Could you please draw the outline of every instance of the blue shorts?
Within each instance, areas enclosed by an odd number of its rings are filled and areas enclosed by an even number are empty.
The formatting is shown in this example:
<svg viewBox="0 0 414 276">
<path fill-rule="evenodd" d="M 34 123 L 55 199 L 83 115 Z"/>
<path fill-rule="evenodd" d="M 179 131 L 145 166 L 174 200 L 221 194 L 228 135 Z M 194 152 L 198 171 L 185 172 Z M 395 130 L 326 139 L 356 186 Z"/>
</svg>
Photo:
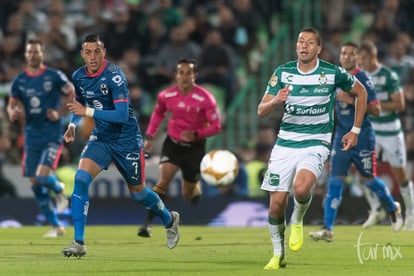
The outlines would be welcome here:
<svg viewBox="0 0 414 276">
<path fill-rule="evenodd" d="M 89 140 L 82 153 L 80 158 L 88 158 L 92 160 L 102 169 L 106 170 L 112 162 L 113 162 L 127 183 L 133 185 L 139 185 L 143 183 L 145 179 L 144 166 L 145 168 L 145 162 L 142 144 L 139 137 L 135 139 L 127 139 L 111 141 Z"/>
<path fill-rule="evenodd" d="M 331 176 L 344 176 L 348 175 L 348 172 L 352 163 L 356 166 L 355 167 L 362 177 L 366 178 L 370 178 L 376 176 L 376 163 L 375 144 L 375 140 L 364 141 L 364 139 L 359 139 L 358 145 L 351 149 L 347 151 L 342 151 L 342 142 L 337 139 L 335 139 L 332 147 L 330 163 Z"/>
<path fill-rule="evenodd" d="M 50 142 L 42 146 L 29 146 L 25 145 L 23 158 L 22 162 L 23 172 L 23 177 L 36 177 L 36 171 L 39 165 L 47 166 L 54 170 L 57 168 L 61 154 L 62 154 L 63 144 L 56 142 Z"/>
</svg>

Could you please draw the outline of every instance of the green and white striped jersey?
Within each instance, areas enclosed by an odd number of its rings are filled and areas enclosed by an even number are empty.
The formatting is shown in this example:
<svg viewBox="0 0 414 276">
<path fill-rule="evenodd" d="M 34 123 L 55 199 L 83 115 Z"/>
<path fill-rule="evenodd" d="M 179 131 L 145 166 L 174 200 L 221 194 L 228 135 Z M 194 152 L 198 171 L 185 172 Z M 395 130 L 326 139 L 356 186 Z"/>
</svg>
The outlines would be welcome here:
<svg viewBox="0 0 414 276">
<path fill-rule="evenodd" d="M 367 73 L 372 79 L 374 84 L 378 99 L 382 102 L 386 102 L 391 100 L 391 96 L 396 93 L 402 93 L 402 88 L 398 74 L 394 71 L 389 68 L 385 67 L 381 65 L 378 69 L 371 73 L 367 72 Z M 369 117 L 376 135 L 383 136 L 389 136 L 396 135 L 402 132 L 402 127 L 398 112 L 394 111 L 385 111 L 383 109 L 378 117 L 370 115 Z"/>
<path fill-rule="evenodd" d="M 346 70 L 340 67 L 322 60 L 318 60 L 317 66 L 312 71 L 304 73 L 298 69 L 297 61 L 292 61 L 278 67 L 274 72 L 268 83 L 265 93 L 269 93 L 276 96 L 279 90 L 289 84 L 291 91 L 284 105 L 284 111 L 277 140 L 277 144 L 284 147 L 299 148 L 322 145 L 330 148 L 332 134 L 334 126 L 334 112 L 335 92 L 337 88 L 347 91 L 351 90 L 356 80 L 353 75 L 349 74 Z"/>
</svg>

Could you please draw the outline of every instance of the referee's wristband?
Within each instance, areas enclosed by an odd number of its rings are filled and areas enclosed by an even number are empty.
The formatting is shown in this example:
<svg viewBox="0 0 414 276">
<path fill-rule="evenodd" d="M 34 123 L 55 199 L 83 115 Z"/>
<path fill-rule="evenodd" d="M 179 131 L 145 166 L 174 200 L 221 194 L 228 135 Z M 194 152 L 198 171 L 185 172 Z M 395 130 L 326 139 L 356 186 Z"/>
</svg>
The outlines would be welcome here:
<svg viewBox="0 0 414 276">
<path fill-rule="evenodd" d="M 354 133 L 358 135 L 360 134 L 361 128 L 360 128 L 353 126 L 350 132 Z"/>
<path fill-rule="evenodd" d="M 85 111 L 85 116 L 90 117 L 92 117 L 93 119 L 94 113 L 95 110 L 93 108 L 87 107 Z"/>
</svg>

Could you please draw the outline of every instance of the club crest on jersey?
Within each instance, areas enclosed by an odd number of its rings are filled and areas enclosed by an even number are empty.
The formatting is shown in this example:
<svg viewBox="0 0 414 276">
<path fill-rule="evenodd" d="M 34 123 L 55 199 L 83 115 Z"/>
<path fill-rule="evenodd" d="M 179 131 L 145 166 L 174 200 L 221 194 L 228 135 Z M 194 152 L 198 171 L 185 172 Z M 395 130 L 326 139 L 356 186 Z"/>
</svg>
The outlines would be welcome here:
<svg viewBox="0 0 414 276">
<path fill-rule="evenodd" d="M 269 81 L 269 85 L 272 87 L 276 86 L 278 79 L 278 77 L 276 76 L 272 76 Z"/>
<path fill-rule="evenodd" d="M 109 91 L 109 90 L 106 84 L 104 83 L 105 84 L 101 84 L 100 89 L 102 93 L 102 94 L 107 95 Z"/>
<path fill-rule="evenodd" d="M 320 85 L 326 85 L 327 83 L 327 78 L 324 72 L 321 72 L 320 76 L 319 77 L 319 81 Z"/>
<path fill-rule="evenodd" d="M 50 92 L 52 89 L 52 82 L 50 81 L 45 81 L 43 85 L 44 89 L 46 92 Z"/>
</svg>

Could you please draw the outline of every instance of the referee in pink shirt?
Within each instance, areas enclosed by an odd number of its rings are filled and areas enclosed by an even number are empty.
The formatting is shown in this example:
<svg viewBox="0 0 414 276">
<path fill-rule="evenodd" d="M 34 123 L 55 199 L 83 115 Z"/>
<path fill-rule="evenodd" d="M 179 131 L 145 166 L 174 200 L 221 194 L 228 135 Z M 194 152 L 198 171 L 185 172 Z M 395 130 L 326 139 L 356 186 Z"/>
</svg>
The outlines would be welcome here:
<svg viewBox="0 0 414 276">
<path fill-rule="evenodd" d="M 176 84 L 160 92 L 145 135 L 144 150 L 148 153 L 152 153 L 153 141 L 157 134 L 161 123 L 169 112 L 167 134 L 162 146 L 159 168 L 159 178 L 153 189 L 164 201 L 170 183 L 177 172 L 181 169 L 182 177 L 182 191 L 183 197 L 194 205 L 198 204 L 201 196 L 200 179 L 200 163 L 205 153 L 205 144 L 206 138 L 217 134 L 221 131 L 220 113 L 214 96 L 204 88 L 194 83 L 197 76 L 197 65 L 195 60 L 189 59 L 182 59 L 177 62 L 175 76 Z M 154 216 L 149 210 L 145 222 L 138 230 L 138 236 L 145 237 L 151 237 L 151 223 Z"/>
</svg>

